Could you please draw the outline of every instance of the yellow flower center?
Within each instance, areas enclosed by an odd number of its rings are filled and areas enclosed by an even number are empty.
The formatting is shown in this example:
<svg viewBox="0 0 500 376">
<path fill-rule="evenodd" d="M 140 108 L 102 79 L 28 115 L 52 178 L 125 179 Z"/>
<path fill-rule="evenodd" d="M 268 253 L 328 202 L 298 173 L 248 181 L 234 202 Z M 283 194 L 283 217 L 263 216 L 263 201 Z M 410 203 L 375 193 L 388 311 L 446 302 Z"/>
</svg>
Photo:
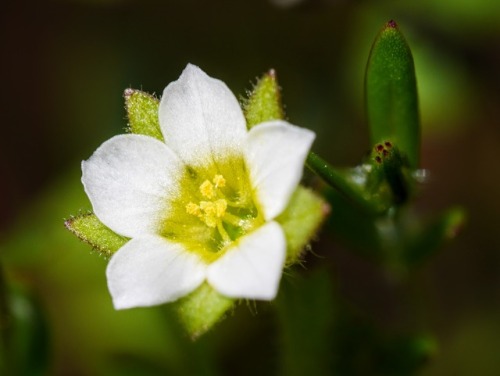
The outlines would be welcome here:
<svg viewBox="0 0 500 376">
<path fill-rule="evenodd" d="M 226 181 L 222 175 L 215 175 L 212 181 L 206 180 L 200 185 L 199 190 L 202 196 L 211 201 L 201 200 L 198 204 L 191 202 L 186 205 L 186 212 L 197 217 L 207 225 L 208 227 L 217 229 L 223 240 L 223 242 L 227 244 L 231 242 L 231 238 L 224 227 L 224 223 L 225 223 L 235 226 L 241 226 L 243 223 L 241 219 L 227 212 L 228 205 L 228 201 L 221 189 L 226 186 Z"/>
<path fill-rule="evenodd" d="M 223 255 L 233 242 L 253 231 L 264 223 L 264 217 L 250 180 L 247 168 L 243 159 L 237 156 L 229 156 L 215 164 L 208 164 L 202 167 L 186 168 L 179 182 L 181 189 L 176 197 L 170 202 L 169 209 L 159 228 L 160 234 L 171 241 L 182 243 L 186 249 L 195 253 L 208 262 L 212 262 Z"/>
</svg>

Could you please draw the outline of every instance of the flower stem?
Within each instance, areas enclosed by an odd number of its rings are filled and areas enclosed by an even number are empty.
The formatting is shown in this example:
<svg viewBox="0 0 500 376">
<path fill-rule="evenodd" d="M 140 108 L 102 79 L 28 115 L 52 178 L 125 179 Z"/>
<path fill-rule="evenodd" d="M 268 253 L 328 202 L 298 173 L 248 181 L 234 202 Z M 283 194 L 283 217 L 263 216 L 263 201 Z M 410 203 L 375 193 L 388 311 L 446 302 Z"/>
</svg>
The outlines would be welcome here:
<svg viewBox="0 0 500 376">
<path fill-rule="evenodd" d="M 315 153 L 310 152 L 306 160 L 306 166 L 314 173 L 320 177 L 329 185 L 350 201 L 357 205 L 359 207 L 371 213 L 375 214 L 381 212 L 379 205 L 371 200 L 363 194 L 361 190 L 349 182 L 342 173 L 333 167 L 327 162 Z"/>
</svg>

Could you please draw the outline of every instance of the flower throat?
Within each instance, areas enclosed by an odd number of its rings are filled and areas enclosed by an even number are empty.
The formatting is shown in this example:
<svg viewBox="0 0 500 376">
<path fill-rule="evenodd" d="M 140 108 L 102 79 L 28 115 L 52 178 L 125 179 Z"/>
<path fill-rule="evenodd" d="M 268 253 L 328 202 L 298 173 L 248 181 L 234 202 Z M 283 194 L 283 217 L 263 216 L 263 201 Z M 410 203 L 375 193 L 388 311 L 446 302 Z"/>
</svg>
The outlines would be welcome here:
<svg viewBox="0 0 500 376">
<path fill-rule="evenodd" d="M 186 212 L 191 215 L 195 216 L 209 227 L 216 229 L 221 238 L 221 242 L 220 246 L 224 247 L 254 227 L 257 213 L 252 213 L 252 208 L 247 208 L 245 204 L 240 202 L 231 200 L 225 193 L 226 180 L 222 174 L 216 174 L 211 181 L 207 179 L 200 185 L 199 190 L 202 197 L 198 204 L 190 201 L 186 206 Z"/>
</svg>

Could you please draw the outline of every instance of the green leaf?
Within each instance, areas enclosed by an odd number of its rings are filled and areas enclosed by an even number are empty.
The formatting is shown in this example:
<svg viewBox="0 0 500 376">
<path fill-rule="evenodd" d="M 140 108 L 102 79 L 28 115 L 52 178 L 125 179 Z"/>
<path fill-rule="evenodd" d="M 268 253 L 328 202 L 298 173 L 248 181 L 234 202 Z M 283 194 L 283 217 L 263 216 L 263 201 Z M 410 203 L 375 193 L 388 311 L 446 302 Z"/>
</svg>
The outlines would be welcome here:
<svg viewBox="0 0 500 376">
<path fill-rule="evenodd" d="M 93 247 L 98 252 L 107 257 L 109 257 L 125 244 L 128 240 L 128 238 L 118 235 L 103 224 L 100 221 L 93 213 L 89 213 L 70 218 L 65 221 L 65 227 L 79 238 Z"/>
<path fill-rule="evenodd" d="M 320 226 L 330 210 L 329 205 L 318 195 L 306 188 L 299 186 L 293 194 L 287 207 L 283 213 L 276 219 L 281 225 L 284 231 L 287 242 L 287 257 L 286 264 L 289 265 L 298 262 L 306 246 L 316 234 Z"/>
<path fill-rule="evenodd" d="M 266 121 L 275 120 L 284 118 L 284 113 L 281 101 L 281 97 L 280 88 L 277 82 L 276 73 L 274 70 L 270 70 L 259 79 L 243 106 L 248 128 L 251 128 L 256 125 Z"/>
<path fill-rule="evenodd" d="M 125 102 L 129 123 L 129 131 L 132 133 L 145 135 L 153 137 L 163 141 L 163 136 L 160 129 L 158 114 L 159 100 L 153 96 L 147 93 L 129 88 L 125 90 L 124 94 Z"/>
<path fill-rule="evenodd" d="M 196 290 L 187 296 L 174 303 L 175 308 L 181 323 L 192 339 L 196 339 L 210 329 L 218 322 L 223 319 L 226 312 L 235 304 L 235 300 L 222 296 L 206 283 L 204 283 Z"/>
<path fill-rule="evenodd" d="M 419 160 L 420 136 L 418 106 L 418 99 L 413 58 L 408 44 L 394 21 L 389 21 L 384 27 L 376 38 L 371 50 L 366 70 L 365 83 L 365 95 L 367 115 L 370 128 L 372 146 L 388 140 L 394 142 L 407 157 L 411 168 L 417 168 Z"/>
</svg>

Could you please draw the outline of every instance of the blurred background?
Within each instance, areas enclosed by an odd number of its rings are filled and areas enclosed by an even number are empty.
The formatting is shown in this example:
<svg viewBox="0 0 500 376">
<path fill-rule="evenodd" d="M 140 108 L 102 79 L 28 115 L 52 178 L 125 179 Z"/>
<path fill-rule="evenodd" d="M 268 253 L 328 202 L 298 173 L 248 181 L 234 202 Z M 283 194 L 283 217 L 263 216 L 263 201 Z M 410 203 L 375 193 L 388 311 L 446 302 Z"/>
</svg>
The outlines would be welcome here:
<svg viewBox="0 0 500 376">
<path fill-rule="evenodd" d="M 199 375 L 409 374 L 411 369 L 398 363 L 417 363 L 414 368 L 421 375 L 497 375 L 500 371 L 500 198 L 500 171 L 500 2 L 493 0 L 343 1 L 339 0 L 197 1 L 56 0 L 4 1 L 0 16 L 2 146 L 0 150 L 0 254 L 9 303 L 15 318 L 0 320 L 1 325 L 13 324 L 20 335 L 15 338 L 19 374 L 82 375 Z M 87 158 L 104 140 L 125 130 L 126 122 L 122 93 L 127 86 L 159 94 L 190 62 L 227 83 L 236 95 L 244 95 L 259 75 L 273 67 L 277 72 L 289 121 L 318 133 L 313 149 L 337 167 L 357 165 L 370 148 L 363 106 L 363 75 L 371 44 L 383 24 L 396 19 L 414 54 L 420 98 L 422 126 L 422 166 L 431 173 L 416 204 L 420 215 L 432 214 L 458 203 L 469 215 L 461 235 L 417 270 L 407 285 L 396 284 L 378 266 L 343 245 L 326 225 L 301 266 L 285 276 L 276 303 L 239 306 L 227 319 L 195 343 L 185 336 L 168 307 L 113 311 L 105 280 L 106 261 L 64 229 L 63 219 L 91 208 L 80 184 L 80 161 Z"/>
</svg>

